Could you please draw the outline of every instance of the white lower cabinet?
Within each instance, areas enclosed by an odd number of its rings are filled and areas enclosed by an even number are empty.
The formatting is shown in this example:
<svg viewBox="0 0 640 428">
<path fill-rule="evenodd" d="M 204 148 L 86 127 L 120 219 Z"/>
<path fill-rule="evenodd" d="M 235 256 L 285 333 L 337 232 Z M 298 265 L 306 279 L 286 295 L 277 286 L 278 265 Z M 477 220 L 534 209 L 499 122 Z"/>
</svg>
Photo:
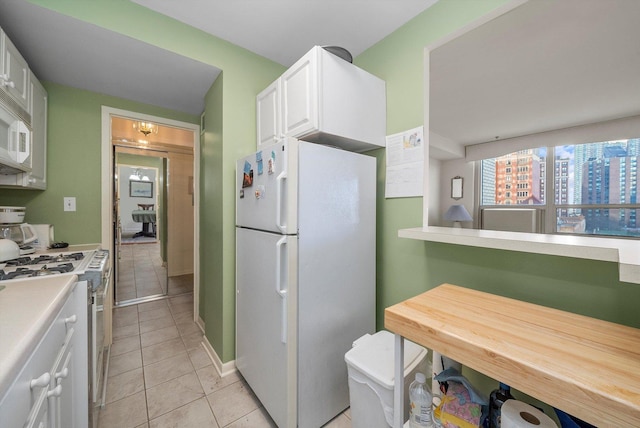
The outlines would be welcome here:
<svg viewBox="0 0 640 428">
<path fill-rule="evenodd" d="M 25 426 L 27 428 L 39 428 L 50 427 L 50 416 L 48 402 L 48 388 L 40 388 L 36 401 L 27 419 Z"/>
<path fill-rule="evenodd" d="M 83 281 L 76 284 L 73 292 L 66 302 L 0 403 L 0 425 L 4 428 L 45 428 L 87 428 L 89 424 L 88 418 L 87 305 L 87 282 Z"/>
</svg>

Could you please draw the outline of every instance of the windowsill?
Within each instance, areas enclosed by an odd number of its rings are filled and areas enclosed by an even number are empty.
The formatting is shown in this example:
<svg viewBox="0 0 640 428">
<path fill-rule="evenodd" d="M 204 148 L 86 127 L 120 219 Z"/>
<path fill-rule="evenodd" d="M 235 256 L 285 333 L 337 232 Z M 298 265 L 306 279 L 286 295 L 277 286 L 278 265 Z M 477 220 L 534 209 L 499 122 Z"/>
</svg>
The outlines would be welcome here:
<svg viewBox="0 0 640 428">
<path fill-rule="evenodd" d="M 640 284 L 640 241 L 631 239 L 623 239 L 541 234 L 470 229 L 431 226 L 421 228 L 401 229 L 398 233 L 398 237 L 420 240 L 513 251 L 614 262 L 619 263 L 619 277 L 620 281 Z"/>
</svg>

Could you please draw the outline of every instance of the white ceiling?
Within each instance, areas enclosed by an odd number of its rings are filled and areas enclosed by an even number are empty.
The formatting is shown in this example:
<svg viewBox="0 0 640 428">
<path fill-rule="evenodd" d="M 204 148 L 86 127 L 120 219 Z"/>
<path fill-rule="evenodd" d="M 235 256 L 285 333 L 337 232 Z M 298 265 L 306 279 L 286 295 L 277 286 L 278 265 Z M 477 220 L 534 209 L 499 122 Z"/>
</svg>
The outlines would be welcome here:
<svg viewBox="0 0 640 428">
<path fill-rule="evenodd" d="M 464 145 L 502 139 L 640 114 L 640 41 L 637 30 L 640 19 L 640 0 L 536 0 L 531 1 L 492 21 L 432 51 L 430 57 L 430 130 L 444 138 Z"/>
<path fill-rule="evenodd" d="M 0 24 L 23 54 L 39 79 L 199 115 L 204 109 L 204 95 L 220 72 L 217 68 L 164 50 L 29 3 L 23 0 L 1 0 L 0 5 Z M 334 45 L 344 47 L 356 56 L 388 35 L 438 0 L 403 0 L 400 7 L 398 2 L 387 0 L 184 0 L 173 2 L 162 0 L 134 0 L 139 4 L 162 13 L 282 64 L 287 67 L 315 45 Z"/>
<path fill-rule="evenodd" d="M 437 0 L 319 0 L 183 0 L 179 1 L 153 0 L 133 0 L 134 2 L 171 17 L 228 41 L 288 67 L 315 45 L 323 46 L 332 45 L 344 47 L 355 57 L 434 4 Z"/>
</svg>

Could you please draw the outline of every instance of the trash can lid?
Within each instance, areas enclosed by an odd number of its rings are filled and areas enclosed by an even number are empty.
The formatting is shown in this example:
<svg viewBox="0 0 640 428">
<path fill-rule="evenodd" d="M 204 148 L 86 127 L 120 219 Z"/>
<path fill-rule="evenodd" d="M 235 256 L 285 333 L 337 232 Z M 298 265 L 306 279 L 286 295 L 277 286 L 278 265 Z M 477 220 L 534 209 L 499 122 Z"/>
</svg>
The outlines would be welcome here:
<svg viewBox="0 0 640 428">
<path fill-rule="evenodd" d="M 354 342 L 353 348 L 345 354 L 345 360 L 347 364 L 358 369 L 361 372 L 388 389 L 392 389 L 394 385 L 395 374 L 394 353 L 394 335 L 387 331 L 383 330 L 371 335 L 367 334 Z M 406 339 L 404 341 L 404 370 L 405 376 L 412 371 L 414 367 L 426 357 L 427 350 L 424 348 Z"/>
</svg>

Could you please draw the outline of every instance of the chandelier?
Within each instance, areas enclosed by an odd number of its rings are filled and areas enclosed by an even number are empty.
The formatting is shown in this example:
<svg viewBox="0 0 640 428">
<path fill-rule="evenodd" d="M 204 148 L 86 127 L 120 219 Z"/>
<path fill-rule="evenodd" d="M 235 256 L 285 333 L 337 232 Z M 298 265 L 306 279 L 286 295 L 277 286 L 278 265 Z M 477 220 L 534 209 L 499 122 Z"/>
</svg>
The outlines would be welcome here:
<svg viewBox="0 0 640 428">
<path fill-rule="evenodd" d="M 157 134 L 158 132 L 158 127 L 155 123 L 150 122 L 137 121 L 133 123 L 133 128 L 145 135 L 146 138 L 150 134 Z"/>
<path fill-rule="evenodd" d="M 145 174 L 140 169 L 136 168 L 129 177 L 129 180 L 140 181 L 150 181 L 150 178 Z"/>
</svg>

